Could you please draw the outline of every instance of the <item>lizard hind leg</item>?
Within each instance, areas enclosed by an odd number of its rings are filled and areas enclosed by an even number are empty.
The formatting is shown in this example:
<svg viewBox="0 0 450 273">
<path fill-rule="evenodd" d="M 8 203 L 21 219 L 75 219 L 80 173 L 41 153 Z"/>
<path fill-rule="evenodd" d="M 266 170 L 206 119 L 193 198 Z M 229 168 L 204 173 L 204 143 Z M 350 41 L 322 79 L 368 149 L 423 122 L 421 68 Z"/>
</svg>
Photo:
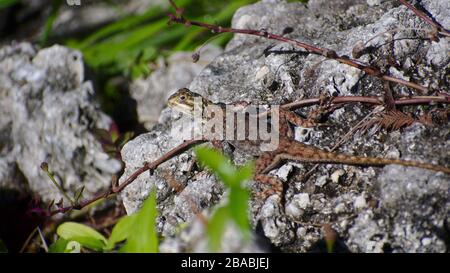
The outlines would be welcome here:
<svg viewBox="0 0 450 273">
<path fill-rule="evenodd" d="M 254 197 L 258 200 L 264 202 L 270 195 L 277 194 L 282 200 L 284 190 L 283 183 L 280 179 L 274 176 L 268 175 L 265 171 L 269 168 L 273 168 L 274 165 L 278 165 L 278 158 L 275 153 L 269 152 L 264 153 L 256 160 L 255 167 L 254 181 L 263 185 L 269 186 L 268 188 L 264 189 L 260 192 L 254 193 Z"/>
<path fill-rule="evenodd" d="M 254 181 L 262 186 L 269 186 L 264 188 L 262 188 L 258 191 L 254 192 L 253 195 L 256 200 L 261 202 L 264 203 L 267 198 L 272 195 L 277 195 L 280 199 L 281 204 L 283 207 L 284 203 L 284 197 L 283 199 L 284 192 L 283 181 L 282 181 L 278 178 L 274 176 L 267 175 L 261 174 L 259 174 L 254 177 Z"/>
</svg>

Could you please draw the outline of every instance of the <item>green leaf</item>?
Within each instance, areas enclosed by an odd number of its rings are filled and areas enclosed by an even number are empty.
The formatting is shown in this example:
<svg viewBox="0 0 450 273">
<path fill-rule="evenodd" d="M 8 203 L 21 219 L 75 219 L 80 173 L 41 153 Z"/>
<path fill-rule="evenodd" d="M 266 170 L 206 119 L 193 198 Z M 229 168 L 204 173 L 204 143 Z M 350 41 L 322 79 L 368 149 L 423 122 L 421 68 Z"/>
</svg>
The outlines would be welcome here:
<svg viewBox="0 0 450 273">
<path fill-rule="evenodd" d="M 63 253 L 65 252 L 66 246 L 69 241 L 66 240 L 62 238 L 60 238 L 57 240 L 49 246 L 49 253 Z"/>
<path fill-rule="evenodd" d="M 213 149 L 205 147 L 197 147 L 195 151 L 197 158 L 201 163 L 209 168 L 218 175 L 219 179 L 228 186 L 232 186 L 234 181 L 234 176 L 236 169 L 229 161 L 225 156 Z"/>
<path fill-rule="evenodd" d="M 61 5 L 63 2 L 63 0 L 53 0 L 52 2 L 52 6 L 50 14 L 47 19 L 44 27 L 44 31 L 41 38 L 41 43 L 42 45 L 46 45 L 48 41 L 48 39 L 52 30 L 54 22 L 56 19 L 58 15 Z"/>
<path fill-rule="evenodd" d="M 57 234 L 64 239 L 70 241 L 75 241 L 79 242 L 82 246 L 98 251 L 102 250 L 106 245 L 107 241 L 105 237 L 95 230 L 88 226 L 81 224 L 73 222 L 65 222 L 59 226 L 57 230 Z"/>
<path fill-rule="evenodd" d="M 241 184 L 241 182 L 246 181 L 252 179 L 254 170 L 254 163 L 253 161 L 248 163 L 247 164 L 240 168 L 238 170 L 236 173 L 235 177 L 234 177 L 237 182 L 236 182 L 239 186 L 243 186 Z"/>
<path fill-rule="evenodd" d="M 0 9 L 6 8 L 15 4 L 18 3 L 18 0 L 0 0 Z"/>
<path fill-rule="evenodd" d="M 134 133 L 134 132 L 129 131 L 131 132 L 126 132 L 121 135 L 115 142 L 114 145 L 117 147 L 121 148 L 133 137 Z"/>
<path fill-rule="evenodd" d="M 207 227 L 207 231 L 209 242 L 209 246 L 211 251 L 215 252 L 219 251 L 224 231 L 225 231 L 226 225 L 230 217 L 228 207 L 224 206 L 226 207 L 221 207 L 217 209 L 213 215 L 208 223 Z"/>
<path fill-rule="evenodd" d="M 219 248 L 226 222 L 230 220 L 234 221 L 241 231 L 245 239 L 249 239 L 250 231 L 250 224 L 248 216 L 248 207 L 249 193 L 243 182 L 250 179 L 252 177 L 254 166 L 253 161 L 238 169 L 224 156 L 215 150 L 204 147 L 200 147 L 195 150 L 198 161 L 212 169 L 230 190 L 229 198 L 226 206 L 218 209 L 209 222 L 207 230 L 211 249 L 215 252 Z"/>
<path fill-rule="evenodd" d="M 249 234 L 250 229 L 250 225 L 248 215 L 248 206 L 249 194 L 247 190 L 239 188 L 235 188 L 230 191 L 229 202 L 229 206 L 231 217 L 241 230 L 246 238 Z"/>
<path fill-rule="evenodd" d="M 148 198 L 144 203 L 142 208 L 137 213 L 133 222 L 132 230 L 128 237 L 126 242 L 124 246 L 120 249 L 120 252 L 137 253 L 158 253 L 158 240 L 156 226 L 157 209 L 156 206 L 156 190 L 152 190 Z"/>
<path fill-rule="evenodd" d="M 112 231 L 111 236 L 109 237 L 106 249 L 109 250 L 113 249 L 116 243 L 126 240 L 130 234 L 132 234 L 133 230 L 133 226 L 134 226 L 136 222 L 137 214 L 133 214 L 133 215 L 126 216 L 121 218 L 114 227 Z"/>
<path fill-rule="evenodd" d="M 145 22 L 154 19 L 162 14 L 163 10 L 160 6 L 156 5 L 152 5 L 147 11 L 140 15 L 129 15 L 106 26 L 95 32 L 81 42 L 79 43 L 71 40 L 71 45 L 82 49 L 86 48 L 99 41 L 107 38 L 118 33 L 126 32 L 132 28 Z M 188 1 L 183 1 L 183 3 L 176 3 L 184 5 L 190 2 Z"/>
</svg>

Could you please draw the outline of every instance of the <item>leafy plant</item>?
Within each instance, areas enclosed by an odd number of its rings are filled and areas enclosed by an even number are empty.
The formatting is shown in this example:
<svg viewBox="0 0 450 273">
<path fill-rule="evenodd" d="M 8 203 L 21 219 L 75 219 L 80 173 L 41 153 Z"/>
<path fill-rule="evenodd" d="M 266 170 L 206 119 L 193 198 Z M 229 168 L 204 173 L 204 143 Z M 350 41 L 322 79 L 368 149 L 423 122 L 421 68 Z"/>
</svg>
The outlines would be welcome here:
<svg viewBox="0 0 450 273">
<path fill-rule="evenodd" d="M 18 3 L 18 0 L 0 0 L 0 9 L 6 8 L 15 4 Z"/>
<path fill-rule="evenodd" d="M 53 0 L 51 9 L 50 14 L 47 19 L 44 27 L 44 31 L 41 38 L 41 43 L 42 45 L 46 45 L 55 21 L 58 15 L 59 11 L 60 8 L 63 2 L 62 0 Z"/>
<path fill-rule="evenodd" d="M 233 165 L 228 158 L 215 150 L 203 147 L 200 147 L 195 150 L 199 162 L 213 171 L 229 190 L 229 196 L 224 206 L 217 208 L 210 220 L 207 227 L 207 233 L 209 238 L 210 250 L 215 251 L 219 250 L 223 235 L 228 222 L 232 221 L 238 226 L 245 239 L 249 238 L 251 228 L 248 216 L 248 210 L 249 192 L 244 182 L 251 179 L 253 171 L 253 163 L 249 163 L 239 168 Z"/>
<path fill-rule="evenodd" d="M 69 201 L 72 206 L 76 206 L 81 198 L 84 190 L 84 186 L 80 186 L 75 192 L 73 197 L 70 197 L 65 191 L 55 177 L 55 174 L 51 171 L 50 170 L 47 162 L 42 162 L 40 166 L 41 168 L 47 175 L 51 180 L 53 184 L 65 198 Z M 60 200 L 60 201 L 55 204 L 59 207 L 63 206 L 63 199 Z M 52 206 L 54 201 L 52 201 L 51 205 L 48 207 Z"/>
<path fill-rule="evenodd" d="M 192 50 L 198 46 L 207 38 L 213 36 L 205 30 L 185 27 L 180 25 L 167 26 L 168 19 L 166 14 L 169 10 L 161 5 L 152 5 L 147 11 L 139 15 L 128 15 L 114 22 L 103 27 L 81 40 L 70 39 L 65 43 L 69 46 L 81 50 L 87 63 L 95 70 L 100 70 L 107 75 L 120 74 L 134 78 L 150 73 L 149 62 L 153 61 L 159 56 L 170 55 L 172 51 Z M 256 1 L 252 0 L 238 0 L 231 3 L 216 0 L 210 1 L 176 0 L 177 4 L 184 7 L 186 13 L 198 19 L 205 19 L 210 22 L 219 23 L 228 23 L 237 8 Z M 228 35 L 223 39 L 215 39 L 214 43 L 222 45 L 232 36 Z M 203 16 L 209 13 L 214 16 Z"/>
<path fill-rule="evenodd" d="M 123 147 L 133 136 L 134 132 L 126 132 L 122 134 L 119 131 L 117 125 L 113 123 L 108 130 L 98 128 L 93 130 L 96 137 L 102 145 L 103 151 L 107 153 L 111 157 L 119 159 L 121 158 L 120 152 Z"/>
<path fill-rule="evenodd" d="M 108 239 L 94 229 L 86 225 L 73 222 L 66 222 L 60 225 L 57 229 L 57 234 L 61 237 L 49 247 L 49 252 L 58 253 L 67 253 L 80 252 L 83 247 L 94 251 L 103 252 L 109 252 L 114 250 L 119 243 L 126 241 L 119 248 L 118 252 L 137 253 L 153 253 L 158 252 L 158 240 L 156 228 L 156 219 L 157 215 L 156 202 L 156 191 L 152 190 L 148 198 L 143 204 L 142 208 L 136 213 L 131 215 L 122 217 L 113 228 L 111 235 Z"/>
</svg>

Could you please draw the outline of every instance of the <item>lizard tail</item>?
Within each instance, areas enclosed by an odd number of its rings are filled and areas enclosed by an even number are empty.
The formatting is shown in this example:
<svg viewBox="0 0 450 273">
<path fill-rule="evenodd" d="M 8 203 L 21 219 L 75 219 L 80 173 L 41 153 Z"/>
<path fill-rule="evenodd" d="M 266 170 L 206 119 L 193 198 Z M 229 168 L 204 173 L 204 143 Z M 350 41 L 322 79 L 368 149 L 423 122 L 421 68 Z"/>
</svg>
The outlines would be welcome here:
<svg viewBox="0 0 450 273">
<path fill-rule="evenodd" d="M 368 157 L 348 156 L 350 155 L 337 154 L 325 152 L 326 155 L 323 155 L 332 163 L 340 163 L 352 165 L 361 165 L 378 166 L 382 166 L 392 164 L 398 164 L 398 165 L 414 167 L 432 170 L 434 171 L 447 173 L 450 174 L 450 168 L 442 166 L 432 164 L 406 160 L 396 159 L 382 158 Z"/>
<path fill-rule="evenodd" d="M 274 153 L 268 155 L 277 158 L 275 160 L 266 166 L 263 172 L 268 172 L 277 166 L 279 161 L 289 160 L 301 162 L 322 163 L 329 163 L 353 165 L 378 166 L 382 166 L 391 164 L 395 164 L 432 170 L 435 171 L 450 174 L 450 168 L 447 166 L 442 166 L 414 161 L 395 159 L 372 157 L 355 156 L 327 151 L 308 145 L 291 140 L 284 140 L 281 144 L 279 149 Z"/>
</svg>

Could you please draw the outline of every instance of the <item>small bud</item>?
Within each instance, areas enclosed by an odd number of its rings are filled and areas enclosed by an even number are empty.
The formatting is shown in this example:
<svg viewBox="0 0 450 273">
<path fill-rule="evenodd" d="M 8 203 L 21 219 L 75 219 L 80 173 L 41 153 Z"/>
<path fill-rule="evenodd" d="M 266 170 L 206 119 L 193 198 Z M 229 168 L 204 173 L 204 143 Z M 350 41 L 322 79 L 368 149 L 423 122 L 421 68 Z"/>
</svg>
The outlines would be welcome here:
<svg viewBox="0 0 450 273">
<path fill-rule="evenodd" d="M 113 175 L 111 179 L 112 188 L 115 189 L 119 184 L 118 178 L 117 175 Z"/>
<path fill-rule="evenodd" d="M 169 21 L 167 23 L 168 25 L 172 25 L 176 20 L 176 16 L 174 14 L 170 13 L 168 13 L 167 16 L 169 17 Z"/>
<path fill-rule="evenodd" d="M 184 13 L 184 8 L 177 8 L 176 10 L 176 14 L 180 16 Z"/>
<path fill-rule="evenodd" d="M 196 53 L 193 53 L 191 57 L 192 57 L 193 63 L 197 63 L 198 62 L 200 58 L 200 53 L 198 52 L 194 52 Z"/>
<path fill-rule="evenodd" d="M 46 162 L 42 162 L 40 166 L 40 167 L 44 172 L 48 172 L 49 171 L 48 168 L 48 163 Z"/>
</svg>

